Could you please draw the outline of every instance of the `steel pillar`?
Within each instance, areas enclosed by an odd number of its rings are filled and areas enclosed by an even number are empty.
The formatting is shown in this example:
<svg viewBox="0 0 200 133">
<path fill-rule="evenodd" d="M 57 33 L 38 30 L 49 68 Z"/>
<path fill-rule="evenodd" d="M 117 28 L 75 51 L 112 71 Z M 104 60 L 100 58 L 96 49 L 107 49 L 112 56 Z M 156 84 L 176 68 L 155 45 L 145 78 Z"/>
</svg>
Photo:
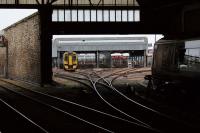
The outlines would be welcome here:
<svg viewBox="0 0 200 133">
<path fill-rule="evenodd" d="M 111 56 L 111 52 L 109 51 L 107 51 L 104 53 L 106 57 L 106 66 L 110 68 L 112 67 L 112 65 L 111 62 L 112 64 L 111 60 L 112 60 Z"/>
<path fill-rule="evenodd" d="M 147 67 L 147 59 L 146 50 L 144 50 L 144 67 Z"/>
<path fill-rule="evenodd" d="M 57 51 L 57 58 L 58 68 L 61 69 L 61 60 L 60 53 L 61 52 Z"/>
<path fill-rule="evenodd" d="M 52 83 L 52 50 L 52 35 L 50 31 L 51 26 L 50 26 L 52 19 L 52 10 L 48 7 L 43 7 L 39 9 L 40 21 L 41 37 L 40 35 L 41 42 L 40 47 L 41 55 L 41 85 L 48 84 Z"/>
<path fill-rule="evenodd" d="M 96 63 L 96 67 L 99 68 L 99 51 L 96 51 L 95 56 Z"/>
<path fill-rule="evenodd" d="M 109 52 L 110 65 L 110 68 L 112 68 L 112 59 L 111 52 Z"/>
</svg>

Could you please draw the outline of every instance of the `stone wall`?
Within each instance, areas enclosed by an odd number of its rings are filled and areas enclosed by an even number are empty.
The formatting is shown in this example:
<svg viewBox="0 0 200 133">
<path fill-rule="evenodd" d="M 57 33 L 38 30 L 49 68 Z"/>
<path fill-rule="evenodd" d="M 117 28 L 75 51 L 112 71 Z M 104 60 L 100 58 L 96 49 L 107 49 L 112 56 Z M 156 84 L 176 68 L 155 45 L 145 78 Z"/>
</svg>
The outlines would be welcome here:
<svg viewBox="0 0 200 133">
<path fill-rule="evenodd" d="M 0 47 L 0 77 L 3 76 L 5 76 L 5 72 L 6 62 L 6 48 L 4 47 Z"/>
<path fill-rule="evenodd" d="M 8 76 L 9 78 L 18 79 L 39 83 L 40 83 L 41 79 L 40 64 L 40 34 L 39 17 L 38 13 L 36 13 L 12 25 L 5 29 L 4 28 L 5 36 L 8 41 Z"/>
</svg>

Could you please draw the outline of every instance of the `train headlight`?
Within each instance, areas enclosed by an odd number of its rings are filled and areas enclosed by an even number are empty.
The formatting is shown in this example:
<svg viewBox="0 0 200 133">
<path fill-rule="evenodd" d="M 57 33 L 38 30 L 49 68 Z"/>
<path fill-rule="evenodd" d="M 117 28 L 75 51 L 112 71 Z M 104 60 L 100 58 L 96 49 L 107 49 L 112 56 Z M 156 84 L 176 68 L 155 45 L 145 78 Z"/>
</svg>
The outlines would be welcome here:
<svg viewBox="0 0 200 133">
<path fill-rule="evenodd" d="M 75 64 L 74 66 L 73 64 L 73 68 L 76 68 Z"/>
</svg>

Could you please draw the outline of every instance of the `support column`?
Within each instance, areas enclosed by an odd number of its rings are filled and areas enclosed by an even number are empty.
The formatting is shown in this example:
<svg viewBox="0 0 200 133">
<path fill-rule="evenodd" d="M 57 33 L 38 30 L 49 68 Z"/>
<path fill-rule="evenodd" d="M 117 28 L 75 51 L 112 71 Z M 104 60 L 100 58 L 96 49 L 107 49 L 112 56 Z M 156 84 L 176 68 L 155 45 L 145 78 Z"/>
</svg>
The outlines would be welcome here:
<svg viewBox="0 0 200 133">
<path fill-rule="evenodd" d="M 109 52 L 110 64 L 110 68 L 112 68 L 112 59 L 111 52 Z"/>
<path fill-rule="evenodd" d="M 107 52 L 104 52 L 105 57 L 106 55 L 106 62 L 105 66 L 109 68 L 111 68 L 111 59 L 112 61 L 111 56 L 111 52 L 110 51 L 106 51 Z"/>
<path fill-rule="evenodd" d="M 144 50 L 144 67 L 147 67 L 147 59 L 146 50 Z"/>
<path fill-rule="evenodd" d="M 134 58 L 134 52 L 133 50 L 130 54 L 131 58 L 131 65 L 133 69 L 135 67 L 134 62 L 135 61 Z"/>
<path fill-rule="evenodd" d="M 61 69 L 60 63 L 61 63 L 60 55 L 60 51 L 57 51 L 57 56 L 58 68 Z"/>
<path fill-rule="evenodd" d="M 99 68 L 99 51 L 96 51 L 95 57 L 96 63 L 96 67 Z"/>
<path fill-rule="evenodd" d="M 52 50 L 52 35 L 50 31 L 51 27 L 50 25 L 52 20 L 52 10 L 48 7 L 41 7 L 39 10 L 40 20 L 41 38 L 40 46 L 41 54 L 41 86 L 45 85 L 43 84 L 48 84 L 52 83 Z"/>
</svg>

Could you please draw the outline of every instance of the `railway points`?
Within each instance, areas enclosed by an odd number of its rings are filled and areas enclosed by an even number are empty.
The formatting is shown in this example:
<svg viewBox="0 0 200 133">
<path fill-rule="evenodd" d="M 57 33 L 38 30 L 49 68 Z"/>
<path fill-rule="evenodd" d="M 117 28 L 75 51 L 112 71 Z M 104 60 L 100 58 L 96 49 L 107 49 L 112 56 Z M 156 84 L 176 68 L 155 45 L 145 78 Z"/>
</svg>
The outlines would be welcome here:
<svg viewBox="0 0 200 133">
<path fill-rule="evenodd" d="M 145 132 L 152 133 L 168 133 L 179 132 L 183 133 L 196 132 L 200 132 L 200 100 L 199 96 L 200 62 L 200 30 L 199 26 L 200 20 L 200 5 L 199 0 L 162 0 L 162 3 L 158 0 L 44 0 L 0 0 L 0 28 L 2 22 L 6 21 L 8 17 L 13 16 L 21 9 L 25 12 L 31 9 L 35 9 L 34 13 L 11 25 L 3 28 L 0 32 L 0 133 L 25 132 L 38 133 L 42 132 L 49 133 L 64 133 L 68 132 L 79 133 L 123 133 L 134 132 L 141 133 Z M 8 15 L 5 9 L 9 9 L 10 15 Z"/>
</svg>

